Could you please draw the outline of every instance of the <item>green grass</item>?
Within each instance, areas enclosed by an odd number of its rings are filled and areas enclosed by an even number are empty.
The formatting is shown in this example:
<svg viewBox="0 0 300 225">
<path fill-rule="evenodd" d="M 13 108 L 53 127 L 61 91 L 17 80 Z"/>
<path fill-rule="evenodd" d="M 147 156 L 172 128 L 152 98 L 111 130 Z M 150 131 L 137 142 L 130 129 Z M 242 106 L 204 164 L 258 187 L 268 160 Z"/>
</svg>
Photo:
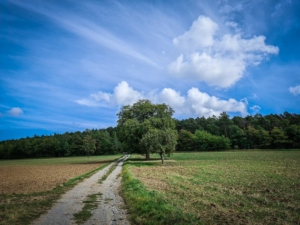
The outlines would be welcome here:
<svg viewBox="0 0 300 225">
<path fill-rule="evenodd" d="M 79 212 L 75 214 L 74 213 L 74 218 L 77 224 L 82 224 L 88 220 L 92 215 L 92 212 L 90 212 L 98 207 L 99 197 L 100 196 L 103 194 L 99 193 L 97 194 L 88 195 L 86 200 L 82 203 L 84 203 L 84 205 L 83 209 Z"/>
<path fill-rule="evenodd" d="M 154 225 L 158 224 L 181 225 L 187 225 L 196 220 L 194 216 L 187 213 L 183 213 L 180 208 L 172 205 L 168 203 L 167 199 L 161 194 L 157 192 L 153 191 L 149 191 L 139 180 L 134 178 L 129 170 L 131 165 L 125 164 L 123 168 L 122 174 L 123 178 L 122 187 L 122 193 L 126 203 L 128 207 L 128 211 L 130 219 L 132 224 L 141 224 Z"/>
<path fill-rule="evenodd" d="M 0 194 L 0 225 L 10 225 L 12 224 L 25 225 L 29 224 L 36 219 L 42 214 L 46 212 L 53 204 L 60 196 L 68 190 L 72 188 L 79 182 L 86 178 L 90 177 L 91 175 L 107 166 L 109 162 L 121 156 L 119 155 L 112 155 L 110 156 L 102 156 L 80 157 L 64 158 L 60 158 L 56 162 L 57 158 L 42 159 L 20 160 L 16 160 L 0 161 L 6 163 L 6 165 L 39 165 L 80 163 L 106 162 L 105 164 L 96 169 L 84 174 L 71 179 L 64 183 L 49 191 L 44 192 L 40 192 L 29 194 L 14 194 L 8 195 Z"/>
<path fill-rule="evenodd" d="M 129 208 L 132 224 L 175 224 L 176 220 L 180 224 L 286 224 L 300 224 L 300 151 L 267 151 L 241 151 L 219 152 L 179 153 L 174 153 L 164 167 L 158 162 L 153 161 L 146 163 L 140 157 L 135 155 L 127 162 L 123 172 L 123 194 Z M 154 155 L 151 157 L 160 158 Z"/>
<path fill-rule="evenodd" d="M 114 171 L 117 165 L 117 163 L 114 163 L 109 169 L 101 178 L 98 182 L 98 183 L 102 184 L 103 182 L 104 181 L 105 181 L 110 174 Z"/>
</svg>

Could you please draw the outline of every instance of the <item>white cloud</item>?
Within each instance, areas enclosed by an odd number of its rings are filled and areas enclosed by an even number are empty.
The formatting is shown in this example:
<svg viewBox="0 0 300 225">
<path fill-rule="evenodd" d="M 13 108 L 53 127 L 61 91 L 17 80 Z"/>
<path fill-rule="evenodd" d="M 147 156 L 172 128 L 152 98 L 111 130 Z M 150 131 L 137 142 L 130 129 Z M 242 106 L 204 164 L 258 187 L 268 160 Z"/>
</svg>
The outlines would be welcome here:
<svg viewBox="0 0 300 225">
<path fill-rule="evenodd" d="M 135 90 L 131 87 L 129 86 L 127 82 L 123 81 L 117 85 L 114 90 L 114 95 L 113 93 L 114 100 L 117 105 L 122 105 L 133 104 L 133 103 L 138 101 L 138 100 L 143 98 L 143 94 Z"/>
<path fill-rule="evenodd" d="M 289 89 L 290 93 L 294 94 L 295 96 L 300 94 L 300 85 L 294 87 L 290 87 Z"/>
<path fill-rule="evenodd" d="M 242 78 L 247 67 L 251 65 L 255 66 L 259 64 L 271 54 L 278 54 L 279 50 L 278 47 L 265 44 L 265 36 L 255 36 L 249 39 L 243 39 L 240 33 L 220 35 L 217 37 L 216 32 L 219 26 L 209 18 L 204 16 L 200 16 L 193 24 L 190 29 L 180 36 L 174 39 L 173 43 L 183 51 L 168 67 L 170 73 L 179 77 L 186 78 L 190 78 L 205 82 L 209 85 L 224 88 L 228 88 L 235 84 L 238 80 Z M 227 25 L 237 27 L 237 24 L 233 22 L 227 22 Z M 239 30 L 237 28 L 235 32 Z"/>
<path fill-rule="evenodd" d="M 248 104 L 244 100 L 238 101 L 231 98 L 227 100 L 223 100 L 216 97 L 203 92 L 196 88 L 192 88 L 187 92 L 186 96 L 181 95 L 180 92 L 170 88 L 165 88 L 158 93 L 153 91 L 146 94 L 133 89 L 127 82 L 123 81 L 114 88 L 113 94 L 108 93 L 100 92 L 90 95 L 90 98 L 75 101 L 79 104 L 87 106 L 100 106 L 100 103 L 105 103 L 110 106 L 120 106 L 130 104 L 132 104 L 140 99 L 148 99 L 155 103 L 165 103 L 169 105 L 174 109 L 177 114 L 192 116 L 203 116 L 208 117 L 214 115 L 219 115 L 222 111 L 231 112 L 238 112 L 244 115 L 248 114 L 246 105 Z"/>
<path fill-rule="evenodd" d="M 105 100 L 105 101 L 109 102 L 112 96 L 111 94 L 107 93 L 106 93 L 99 91 L 99 92 L 95 94 L 93 94 L 89 95 L 97 101 Z"/>
<path fill-rule="evenodd" d="M 186 101 L 186 99 L 180 95 L 180 93 L 170 88 L 165 88 L 159 93 L 158 97 L 158 101 L 161 102 L 163 102 L 168 104 L 178 111 L 179 111 L 179 114 L 184 109 L 184 105 Z"/>
<path fill-rule="evenodd" d="M 7 111 L 8 114 L 12 116 L 18 116 L 22 114 L 23 114 L 23 110 L 21 108 L 17 107 L 13 107 L 13 108 Z"/>
<path fill-rule="evenodd" d="M 103 105 L 103 103 L 110 103 L 108 104 L 112 106 L 119 105 L 117 106 L 124 105 L 130 105 L 139 100 L 144 98 L 143 94 L 135 90 L 131 87 L 130 87 L 128 83 L 124 81 L 122 81 L 114 88 L 114 92 L 111 94 L 100 91 L 97 93 L 93 94 L 92 93 L 88 99 L 84 99 L 76 100 L 75 102 L 81 105 L 92 107 L 95 107 Z"/>
<path fill-rule="evenodd" d="M 211 46 L 213 44 L 214 40 L 213 36 L 218 28 L 218 25 L 214 22 L 208 17 L 203 16 L 199 16 L 199 18 L 195 21 L 193 23 L 189 31 L 186 32 L 182 35 L 178 37 L 173 39 L 174 44 L 187 49 L 188 50 L 190 50 L 194 48 Z"/>
<path fill-rule="evenodd" d="M 255 106 L 249 108 L 253 111 L 255 112 L 253 113 L 258 113 L 261 109 L 261 107 L 257 105 L 253 105 Z"/>
<path fill-rule="evenodd" d="M 222 100 L 214 96 L 210 96 L 206 93 L 201 92 L 196 88 L 192 88 L 188 91 L 188 95 L 186 104 L 191 114 L 194 114 L 198 116 L 206 116 L 218 115 L 222 112 L 224 111 L 229 112 L 239 112 L 243 115 L 247 114 L 246 104 L 244 102 L 240 102 L 234 99 L 224 100 Z"/>
<path fill-rule="evenodd" d="M 217 86 L 225 88 L 229 87 L 242 77 L 245 69 L 245 65 L 243 62 L 242 58 L 234 58 L 218 56 L 212 56 L 204 52 L 200 54 L 198 52 L 187 55 L 185 58 L 182 54 L 179 56 L 176 61 L 172 62 L 169 67 L 169 70 L 171 73 L 184 78 L 186 77 L 195 79 L 201 81 L 203 81 L 212 86 Z"/>
<path fill-rule="evenodd" d="M 242 102 L 246 104 L 247 106 L 248 104 L 249 103 L 247 98 L 244 98 L 240 100 Z"/>
</svg>

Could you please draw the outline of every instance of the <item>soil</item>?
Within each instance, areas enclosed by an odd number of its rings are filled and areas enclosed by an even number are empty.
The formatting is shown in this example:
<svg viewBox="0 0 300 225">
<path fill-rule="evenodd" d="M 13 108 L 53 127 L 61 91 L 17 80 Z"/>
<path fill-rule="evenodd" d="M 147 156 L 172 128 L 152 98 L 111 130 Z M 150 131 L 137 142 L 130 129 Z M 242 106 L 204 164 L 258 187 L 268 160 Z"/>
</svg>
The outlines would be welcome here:
<svg viewBox="0 0 300 225">
<path fill-rule="evenodd" d="M 88 196 L 101 193 L 101 198 L 98 203 L 98 207 L 92 211 L 92 217 L 83 224 L 89 225 L 94 224 L 125 225 L 129 225 L 127 218 L 127 213 L 122 199 L 119 194 L 119 190 L 121 178 L 120 174 L 122 169 L 123 162 L 129 157 L 125 156 L 117 162 L 117 166 L 109 176 L 103 182 L 99 183 L 100 180 L 114 163 L 99 171 L 89 178 L 78 184 L 74 188 L 63 195 L 47 213 L 43 215 L 32 224 L 37 225 L 56 225 L 75 224 L 74 215 L 82 210 L 84 203 Z"/>
<path fill-rule="evenodd" d="M 69 180 L 74 177 L 78 176 L 100 167 L 104 163 L 95 163 L 93 164 L 86 164 L 54 165 L 37 165 L 15 166 L 6 166 L 0 167 L 0 194 L 27 193 L 37 192 L 50 190 L 59 185 Z"/>
</svg>

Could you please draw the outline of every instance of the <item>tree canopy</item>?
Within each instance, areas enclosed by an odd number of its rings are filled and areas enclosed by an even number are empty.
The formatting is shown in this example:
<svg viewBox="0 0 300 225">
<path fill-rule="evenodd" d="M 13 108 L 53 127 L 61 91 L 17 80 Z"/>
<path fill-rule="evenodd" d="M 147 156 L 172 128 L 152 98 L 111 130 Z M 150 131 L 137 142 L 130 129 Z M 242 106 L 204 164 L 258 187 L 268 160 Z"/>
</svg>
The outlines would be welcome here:
<svg viewBox="0 0 300 225">
<path fill-rule="evenodd" d="M 165 104 L 154 104 L 147 100 L 140 100 L 131 106 L 129 105 L 123 106 L 118 114 L 118 126 L 121 133 L 120 136 L 127 151 L 142 154 L 146 156 L 146 159 L 150 159 L 150 153 L 160 153 L 163 163 L 163 156 L 170 153 L 175 150 L 177 134 L 174 121 L 172 117 L 174 110 L 169 106 Z"/>
</svg>

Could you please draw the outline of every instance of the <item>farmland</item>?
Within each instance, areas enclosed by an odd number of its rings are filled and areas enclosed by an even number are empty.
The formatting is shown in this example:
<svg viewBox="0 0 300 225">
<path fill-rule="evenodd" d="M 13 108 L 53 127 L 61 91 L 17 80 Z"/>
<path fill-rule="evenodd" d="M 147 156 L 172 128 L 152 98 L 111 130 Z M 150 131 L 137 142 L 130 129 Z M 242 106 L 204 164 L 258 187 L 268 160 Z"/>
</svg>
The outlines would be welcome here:
<svg viewBox="0 0 300 225">
<path fill-rule="evenodd" d="M 162 166 L 158 155 L 151 155 L 151 160 L 147 161 L 141 155 L 133 155 L 126 164 L 122 174 L 123 178 L 122 193 L 127 205 L 132 224 L 288 224 L 300 224 L 300 151 L 278 151 L 273 150 L 261 151 L 245 151 L 205 152 L 197 152 L 175 153 Z M 1 189 L 0 200 L 0 224 L 28 224 L 51 207 L 52 203 L 60 197 L 62 193 L 71 188 L 80 181 L 119 156 L 108 156 L 78 157 L 28 160 L 6 160 L 0 162 Z"/>
<path fill-rule="evenodd" d="M 175 153 L 163 167 L 159 161 L 145 162 L 138 156 L 133 156 L 124 169 L 123 174 L 124 178 L 123 189 L 124 196 L 129 205 L 129 212 L 135 224 L 300 224 L 300 151 L 233 151 L 230 152 Z"/>
<path fill-rule="evenodd" d="M 119 155 L 112 155 L 110 156 L 76 157 L 62 158 L 37 159 L 17 160 L 5 160 L 0 162 L 0 176 L 1 180 L 0 187 L 0 224 L 28 224 L 34 219 L 51 207 L 52 203 L 57 199 L 67 190 L 71 188 L 79 181 L 87 177 L 100 168 L 102 168 L 109 162 L 121 156 Z"/>
<path fill-rule="evenodd" d="M 81 174 L 84 174 L 101 166 L 101 163 L 94 163 L 96 164 L 80 165 L 50 165 L 28 166 L 13 166 L 10 168 L 6 168 L 0 167 L 0 179 L 3 181 L 0 185 L 0 193 L 3 194 L 24 193 L 28 193 L 46 191 L 50 190 L 74 177 L 75 177 Z"/>
</svg>

